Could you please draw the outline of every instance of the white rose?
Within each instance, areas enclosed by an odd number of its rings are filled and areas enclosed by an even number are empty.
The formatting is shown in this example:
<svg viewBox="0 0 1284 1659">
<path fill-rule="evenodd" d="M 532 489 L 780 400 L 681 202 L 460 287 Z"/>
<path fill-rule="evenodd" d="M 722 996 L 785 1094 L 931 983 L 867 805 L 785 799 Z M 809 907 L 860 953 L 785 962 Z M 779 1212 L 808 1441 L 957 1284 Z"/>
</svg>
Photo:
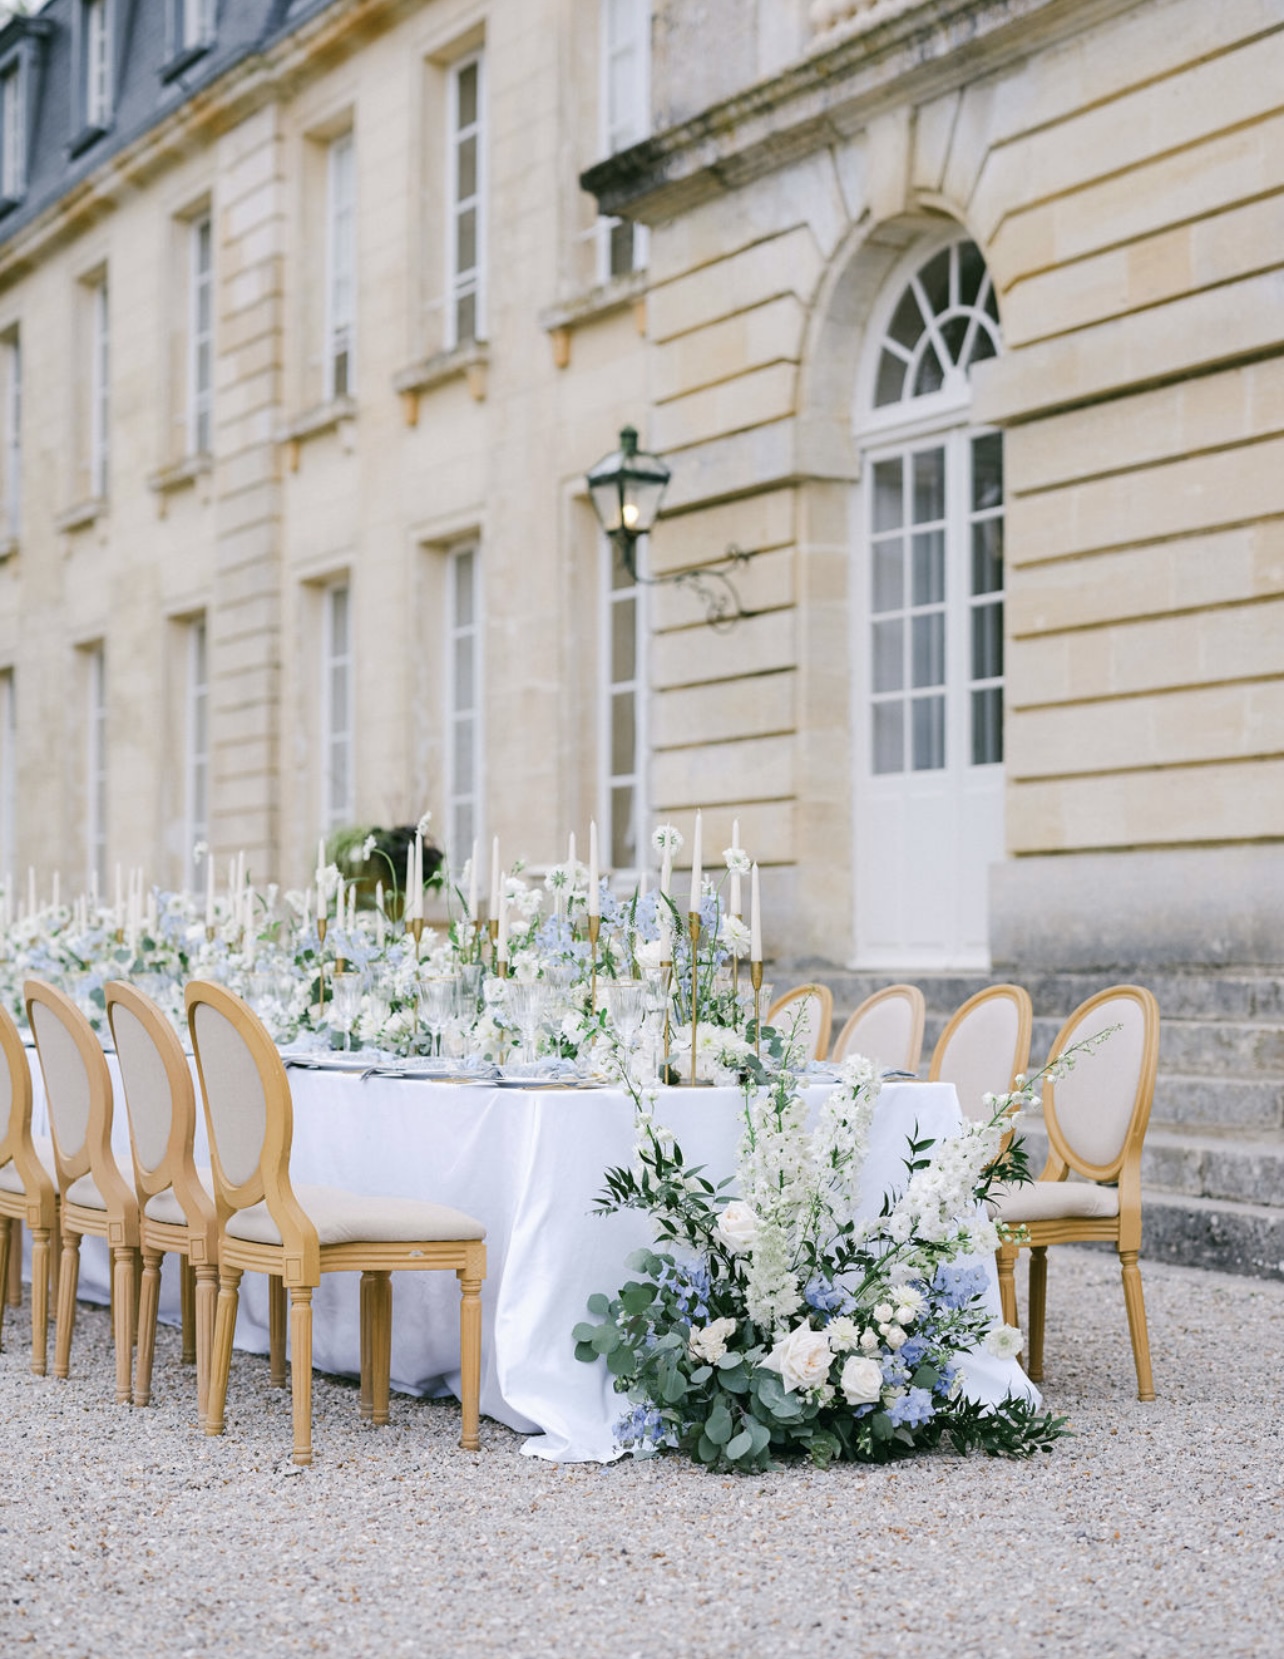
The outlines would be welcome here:
<svg viewBox="0 0 1284 1659">
<path fill-rule="evenodd" d="M 847 1403 L 853 1406 L 878 1402 L 883 1384 L 882 1372 L 877 1362 L 869 1358 L 854 1356 L 845 1361 L 840 1378 L 840 1386 Z"/>
<path fill-rule="evenodd" d="M 985 1339 L 984 1347 L 993 1355 L 1001 1359 L 1015 1359 L 1023 1349 L 1023 1338 L 1020 1330 L 1005 1324 L 999 1324 L 992 1327 Z"/>
<path fill-rule="evenodd" d="M 886 1344 L 894 1351 L 898 1350 L 907 1340 L 906 1333 L 900 1326 L 892 1325 L 886 1333 Z"/>
<path fill-rule="evenodd" d="M 876 1350 L 879 1345 L 879 1338 L 876 1332 L 871 1328 L 867 1327 L 860 1335 L 860 1345 L 867 1353 Z"/>
<path fill-rule="evenodd" d="M 799 1390 L 810 1391 L 821 1387 L 827 1379 L 832 1356 L 827 1336 L 804 1325 L 798 1327 L 777 1343 L 762 1363 L 764 1367 L 779 1372 L 786 1390 L 791 1392 Z"/>
<path fill-rule="evenodd" d="M 701 1328 L 693 1328 L 689 1337 L 689 1351 L 692 1357 L 711 1364 L 721 1359 L 727 1350 L 727 1339 L 735 1333 L 736 1321 L 728 1317 L 722 1317 Z"/>
<path fill-rule="evenodd" d="M 756 1214 L 751 1207 L 741 1201 L 731 1201 L 722 1211 L 716 1226 L 716 1233 L 720 1240 L 732 1253 L 739 1254 L 752 1250 L 757 1240 L 759 1223 Z"/>
<path fill-rule="evenodd" d="M 886 1324 L 892 1321 L 894 1310 L 889 1303 L 884 1302 L 875 1306 L 873 1310 L 873 1319 L 880 1324 Z"/>
</svg>

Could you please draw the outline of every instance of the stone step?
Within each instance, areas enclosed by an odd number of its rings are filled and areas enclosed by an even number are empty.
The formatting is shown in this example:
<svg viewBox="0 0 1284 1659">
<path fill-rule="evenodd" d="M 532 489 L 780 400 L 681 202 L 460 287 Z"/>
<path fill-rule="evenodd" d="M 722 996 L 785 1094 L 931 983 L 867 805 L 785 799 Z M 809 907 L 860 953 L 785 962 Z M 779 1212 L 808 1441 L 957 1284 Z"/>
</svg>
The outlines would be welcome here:
<svg viewBox="0 0 1284 1659">
<path fill-rule="evenodd" d="M 1213 1076 L 1164 1074 L 1157 1081 L 1151 1120 L 1162 1125 L 1183 1125 L 1195 1129 L 1279 1130 L 1284 1124 L 1284 1077 L 1249 1079 Z"/>
<path fill-rule="evenodd" d="M 1208 1199 L 1143 1189 L 1143 1276 L 1145 1259 L 1166 1260 L 1181 1264 L 1284 1280 L 1284 1208 Z"/>
<path fill-rule="evenodd" d="M 1147 1189 L 1204 1199 L 1271 1207 L 1284 1207 L 1284 1134 L 1273 1136 L 1174 1131 L 1151 1126 L 1143 1148 L 1142 1179 Z M 1046 1158 L 1047 1142 L 1040 1123 L 1033 1117 L 1022 1124 L 1031 1169 L 1037 1175 Z"/>
</svg>

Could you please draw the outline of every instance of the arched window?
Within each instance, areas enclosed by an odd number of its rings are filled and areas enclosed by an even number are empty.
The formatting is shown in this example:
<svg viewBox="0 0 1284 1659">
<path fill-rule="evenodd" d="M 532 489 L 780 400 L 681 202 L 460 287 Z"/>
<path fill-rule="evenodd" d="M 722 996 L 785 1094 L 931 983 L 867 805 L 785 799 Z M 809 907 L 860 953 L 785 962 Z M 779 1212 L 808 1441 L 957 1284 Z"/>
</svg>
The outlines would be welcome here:
<svg viewBox="0 0 1284 1659">
<path fill-rule="evenodd" d="M 1003 434 L 971 423 L 969 372 L 973 365 L 1000 352 L 1001 338 L 993 283 L 976 243 L 958 234 L 901 268 L 874 319 L 855 431 L 861 452 L 863 514 L 857 651 L 857 934 L 863 965 L 970 966 L 985 962 L 987 867 L 1003 853 Z"/>
</svg>

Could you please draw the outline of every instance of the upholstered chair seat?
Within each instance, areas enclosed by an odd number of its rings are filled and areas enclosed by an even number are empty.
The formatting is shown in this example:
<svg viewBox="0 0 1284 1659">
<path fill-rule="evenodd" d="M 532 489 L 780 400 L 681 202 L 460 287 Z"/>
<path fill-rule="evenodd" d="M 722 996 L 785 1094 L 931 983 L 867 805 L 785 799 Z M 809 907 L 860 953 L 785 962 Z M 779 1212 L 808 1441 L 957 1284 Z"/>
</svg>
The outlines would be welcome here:
<svg viewBox="0 0 1284 1659">
<path fill-rule="evenodd" d="M 1015 1226 L 1031 1222 L 1077 1217 L 1113 1217 L 1119 1214 L 1119 1194 L 1117 1188 L 1081 1181 L 1040 1181 L 1002 1193 L 991 1206 L 996 1219 Z"/>
<path fill-rule="evenodd" d="M 297 1185 L 293 1190 L 303 1211 L 315 1227 L 321 1246 L 346 1244 L 361 1240 L 376 1242 L 405 1242 L 431 1238 L 437 1240 L 482 1240 L 486 1234 L 483 1225 L 462 1212 L 443 1205 L 400 1198 L 367 1197 L 339 1189 L 315 1185 Z M 265 1201 L 235 1213 L 225 1226 L 228 1236 L 269 1245 L 282 1245 L 282 1237 Z"/>
<path fill-rule="evenodd" d="M 56 1176 L 52 1142 L 48 1137 L 32 1134 L 30 1138 L 32 1147 L 41 1167 L 52 1181 Z M 11 1158 L 0 1168 L 0 1190 L 15 1194 L 23 1194 L 26 1190 L 16 1161 Z"/>
</svg>

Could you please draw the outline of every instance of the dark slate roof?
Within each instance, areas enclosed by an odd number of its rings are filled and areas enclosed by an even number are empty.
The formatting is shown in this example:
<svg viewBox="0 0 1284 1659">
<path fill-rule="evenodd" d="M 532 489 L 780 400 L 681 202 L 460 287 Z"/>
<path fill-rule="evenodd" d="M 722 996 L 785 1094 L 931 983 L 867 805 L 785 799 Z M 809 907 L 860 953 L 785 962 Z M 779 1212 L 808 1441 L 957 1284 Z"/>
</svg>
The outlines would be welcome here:
<svg viewBox="0 0 1284 1659">
<path fill-rule="evenodd" d="M 0 245 L 101 165 L 241 61 L 288 34 L 317 13 L 355 0 L 216 0 L 215 40 L 177 73 L 167 17 L 177 0 L 115 0 L 115 111 L 110 129 L 80 148 L 83 125 L 73 86 L 77 10 L 84 0 L 50 0 L 43 10 L 29 17 L 15 15 L 0 30 L 0 70 L 18 53 L 25 53 L 33 71 L 28 82 L 28 97 L 34 99 L 34 126 L 29 119 L 26 193 L 17 205 L 6 207 L 0 220 Z"/>
</svg>

